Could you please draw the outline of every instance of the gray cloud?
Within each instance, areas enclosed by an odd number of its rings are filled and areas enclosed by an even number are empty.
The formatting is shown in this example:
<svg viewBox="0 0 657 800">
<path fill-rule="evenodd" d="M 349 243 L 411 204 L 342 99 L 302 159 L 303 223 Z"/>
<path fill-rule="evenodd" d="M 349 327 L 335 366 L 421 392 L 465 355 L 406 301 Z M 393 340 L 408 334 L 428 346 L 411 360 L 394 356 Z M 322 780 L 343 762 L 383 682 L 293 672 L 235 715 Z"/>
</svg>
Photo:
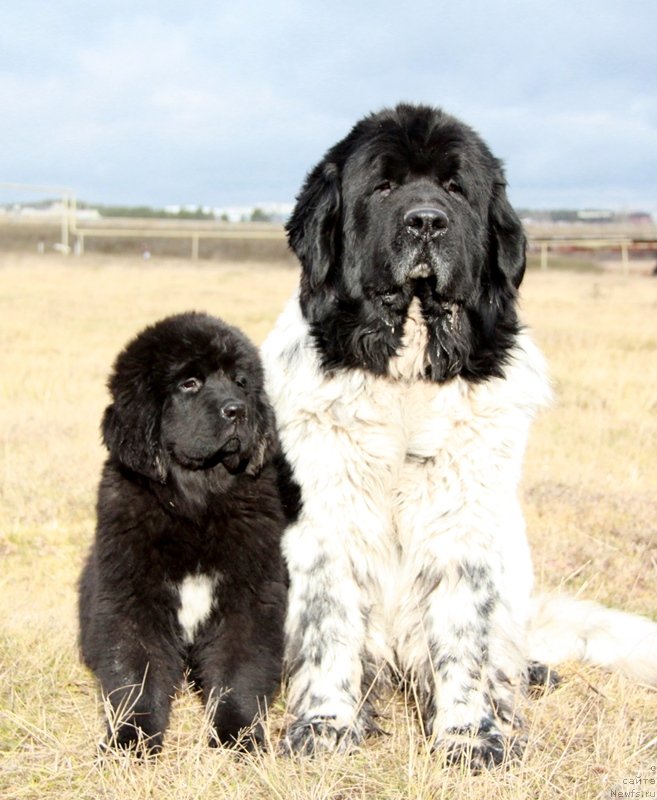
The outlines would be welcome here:
<svg viewBox="0 0 657 800">
<path fill-rule="evenodd" d="M 101 202 L 222 204 L 291 199 L 309 166 L 364 113 L 403 99 L 440 105 L 476 127 L 506 164 L 513 200 L 521 206 L 596 205 L 657 209 L 657 47 L 653 44 L 657 10 L 652 0 L 629 3 L 600 0 L 537 2 L 464 0 L 460 5 L 418 0 L 406 7 L 392 2 L 296 2 L 236 4 L 158 2 L 85 4 L 55 0 L 48 5 L 27 0 L 6 11 L 0 36 L 0 102 L 5 110 L 0 158 L 0 180 L 71 185 L 83 199 Z"/>
</svg>

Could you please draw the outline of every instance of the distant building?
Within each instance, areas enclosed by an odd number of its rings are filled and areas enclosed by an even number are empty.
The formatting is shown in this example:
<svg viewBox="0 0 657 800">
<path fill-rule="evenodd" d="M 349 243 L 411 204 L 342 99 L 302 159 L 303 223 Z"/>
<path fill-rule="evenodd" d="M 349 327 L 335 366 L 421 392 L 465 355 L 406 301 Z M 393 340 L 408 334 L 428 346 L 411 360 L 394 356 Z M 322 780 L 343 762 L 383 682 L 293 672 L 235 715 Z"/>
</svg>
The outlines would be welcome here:
<svg viewBox="0 0 657 800">
<path fill-rule="evenodd" d="M 246 206 L 215 207 L 211 209 L 216 219 L 223 219 L 232 222 L 247 222 L 252 220 L 254 212 L 257 210 L 267 217 L 272 222 L 285 222 L 293 210 L 293 203 L 262 202 Z"/>
<path fill-rule="evenodd" d="M 30 204 L 16 203 L 0 207 L 0 214 L 11 219 L 32 220 L 59 221 L 63 214 L 71 210 L 60 201 L 49 201 L 47 202 Z M 83 208 L 77 207 L 75 212 L 77 220 L 94 221 L 100 218 L 100 214 L 98 210 L 94 208 Z"/>
<path fill-rule="evenodd" d="M 605 223 L 612 222 L 615 216 L 613 212 L 608 210 L 592 209 L 585 209 L 577 212 L 577 218 L 579 221 L 595 223 Z"/>
<path fill-rule="evenodd" d="M 640 211 L 635 212 L 631 212 L 626 215 L 626 219 L 628 223 L 640 225 L 653 223 L 653 219 L 652 215 L 646 212 Z"/>
</svg>

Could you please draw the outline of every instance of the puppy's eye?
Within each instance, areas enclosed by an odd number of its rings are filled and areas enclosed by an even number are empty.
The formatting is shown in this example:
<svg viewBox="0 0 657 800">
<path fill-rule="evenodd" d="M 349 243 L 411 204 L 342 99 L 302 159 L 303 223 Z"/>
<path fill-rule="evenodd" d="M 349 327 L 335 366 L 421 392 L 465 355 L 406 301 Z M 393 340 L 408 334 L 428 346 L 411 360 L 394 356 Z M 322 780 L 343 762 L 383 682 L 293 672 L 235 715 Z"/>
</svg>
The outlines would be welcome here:
<svg viewBox="0 0 657 800">
<path fill-rule="evenodd" d="M 235 377 L 233 382 L 241 389 L 244 390 L 247 388 L 247 380 L 245 376 L 241 374 L 237 374 Z"/>
<path fill-rule="evenodd" d="M 202 386 L 202 382 L 198 379 L 193 377 L 185 379 L 178 384 L 178 388 L 181 392 L 186 393 L 195 393 L 199 391 Z"/>
<path fill-rule="evenodd" d="M 374 187 L 374 192 L 384 197 L 388 196 L 391 192 L 393 187 L 391 182 L 386 180 L 381 182 Z"/>
</svg>

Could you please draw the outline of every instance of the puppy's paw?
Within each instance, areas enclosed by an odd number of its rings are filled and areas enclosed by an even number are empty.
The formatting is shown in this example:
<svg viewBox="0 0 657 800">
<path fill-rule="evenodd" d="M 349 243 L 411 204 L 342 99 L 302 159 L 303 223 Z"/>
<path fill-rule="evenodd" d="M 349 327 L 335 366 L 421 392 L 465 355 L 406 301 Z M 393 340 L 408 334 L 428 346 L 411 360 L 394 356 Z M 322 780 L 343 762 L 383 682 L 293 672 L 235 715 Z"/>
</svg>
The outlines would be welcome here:
<svg viewBox="0 0 657 800">
<path fill-rule="evenodd" d="M 437 753 L 442 752 L 447 763 L 451 765 L 466 765 L 472 771 L 476 773 L 502 765 L 507 766 L 522 756 L 526 742 L 523 736 L 506 736 L 494 726 L 485 724 L 477 730 L 463 729 L 449 731 L 434 744 L 432 750 Z"/>
<path fill-rule="evenodd" d="M 313 756 L 321 753 L 332 752 L 349 752 L 357 747 L 363 737 L 355 729 L 336 726 L 334 717 L 316 717 L 309 720 L 300 719 L 291 724 L 288 728 L 280 748 L 282 755 L 288 755 Z"/>
<path fill-rule="evenodd" d="M 163 735 L 159 733 L 149 736 L 138 726 L 130 724 L 122 724 L 120 727 L 108 730 L 106 738 L 98 744 L 100 753 L 104 755 L 120 752 L 129 752 L 140 758 L 148 758 L 156 756 L 161 752 L 163 743 Z"/>
<path fill-rule="evenodd" d="M 243 728 L 238 731 L 230 730 L 213 730 L 210 735 L 208 740 L 209 746 L 213 748 L 222 747 L 226 747 L 234 751 L 239 756 L 266 750 L 264 738 L 261 729 L 251 728 Z"/>
</svg>

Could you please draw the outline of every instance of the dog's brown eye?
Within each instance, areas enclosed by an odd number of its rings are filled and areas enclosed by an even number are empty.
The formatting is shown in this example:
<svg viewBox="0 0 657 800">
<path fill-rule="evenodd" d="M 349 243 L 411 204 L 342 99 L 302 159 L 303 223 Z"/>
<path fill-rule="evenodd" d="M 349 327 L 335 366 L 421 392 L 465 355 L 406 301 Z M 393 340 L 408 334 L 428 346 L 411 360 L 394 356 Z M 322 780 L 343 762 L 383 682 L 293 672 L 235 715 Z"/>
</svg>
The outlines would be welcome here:
<svg viewBox="0 0 657 800">
<path fill-rule="evenodd" d="M 463 190 L 461 186 L 458 181 L 452 178 L 447 181 L 444 186 L 447 192 L 452 193 L 459 194 L 463 194 Z"/>
<path fill-rule="evenodd" d="M 375 186 L 375 191 L 384 197 L 389 195 L 392 189 L 392 185 L 390 181 L 383 181 Z"/>
<path fill-rule="evenodd" d="M 178 385 L 179 390 L 185 393 L 193 393 L 198 392 L 202 385 L 201 381 L 196 378 L 189 378 L 180 382 Z"/>
<path fill-rule="evenodd" d="M 239 374 L 234 377 L 234 382 L 236 386 L 243 390 L 247 388 L 247 381 L 244 375 Z"/>
</svg>

